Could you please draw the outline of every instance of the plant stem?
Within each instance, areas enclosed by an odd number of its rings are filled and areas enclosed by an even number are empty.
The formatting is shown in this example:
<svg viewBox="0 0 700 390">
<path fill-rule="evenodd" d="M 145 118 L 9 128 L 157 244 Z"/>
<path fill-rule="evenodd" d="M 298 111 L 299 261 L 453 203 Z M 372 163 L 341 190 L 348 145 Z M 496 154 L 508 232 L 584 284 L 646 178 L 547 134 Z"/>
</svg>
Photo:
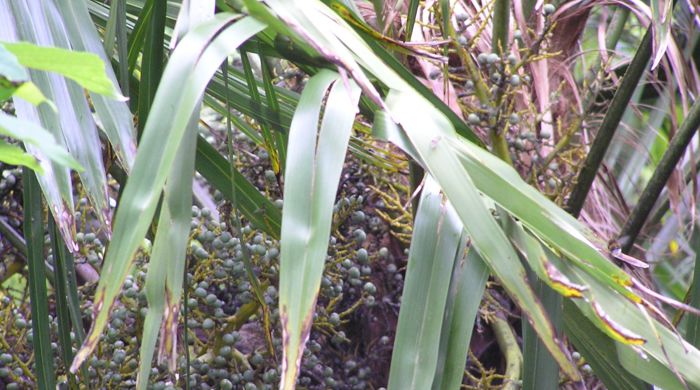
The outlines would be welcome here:
<svg viewBox="0 0 700 390">
<path fill-rule="evenodd" d="M 492 34 L 492 52 L 497 53 L 500 57 L 506 50 L 508 41 L 509 29 L 510 5 L 510 0 L 496 0 L 494 5 L 492 27 L 493 25 Z"/>
<path fill-rule="evenodd" d="M 523 360 L 522 355 L 513 331 L 508 322 L 497 314 L 493 318 L 492 327 L 498 344 L 506 360 L 506 368 L 504 376 L 504 382 L 503 389 L 508 390 L 515 390 L 520 388 L 518 383 L 520 379 Z"/>
<path fill-rule="evenodd" d="M 689 111 L 688 115 L 681 125 L 678 131 L 671 141 L 667 149 L 644 190 L 641 195 L 637 204 L 631 213 L 621 232 L 619 241 L 623 252 L 627 253 L 632 247 L 651 211 L 674 169 L 700 125 L 700 99 L 697 99 Z"/>
<path fill-rule="evenodd" d="M 578 176 L 576 185 L 573 189 L 566 206 L 566 210 L 574 216 L 578 217 L 597 172 L 628 104 L 650 59 L 652 50 L 652 30 L 650 26 L 642 40 L 623 78 L 621 83 L 614 96 L 601 126 Z"/>
</svg>

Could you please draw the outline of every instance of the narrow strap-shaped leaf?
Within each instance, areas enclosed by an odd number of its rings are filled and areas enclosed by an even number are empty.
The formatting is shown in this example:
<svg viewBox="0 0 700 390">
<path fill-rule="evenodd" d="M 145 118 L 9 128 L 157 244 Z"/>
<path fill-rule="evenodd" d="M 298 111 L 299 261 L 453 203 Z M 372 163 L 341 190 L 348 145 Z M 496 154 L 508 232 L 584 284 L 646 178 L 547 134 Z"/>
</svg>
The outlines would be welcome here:
<svg viewBox="0 0 700 390">
<path fill-rule="evenodd" d="M 66 247 L 61 237 L 53 217 L 49 214 L 49 230 L 53 254 L 55 274 L 55 299 L 58 324 L 59 338 L 64 364 L 68 365 L 73 359 L 73 342 L 71 338 L 71 332 L 74 328 L 76 346 L 80 345 L 84 337 L 84 333 L 81 315 L 80 303 L 78 299 L 77 286 L 73 257 Z M 87 386 L 88 374 L 87 370 L 84 366 L 81 370 L 82 379 Z M 73 388 L 77 386 L 75 375 L 69 373 L 69 382 Z"/>
<path fill-rule="evenodd" d="M 166 17 L 167 1 L 154 1 L 147 27 L 143 48 L 141 68 L 141 79 L 139 85 L 138 118 L 139 118 L 139 139 L 144 128 L 146 119 L 148 116 L 163 72 L 164 62 L 164 34 Z"/>
<path fill-rule="evenodd" d="M 690 298 L 689 304 L 696 308 L 700 308 L 700 232 L 696 223 L 690 242 L 695 253 L 693 277 L 691 285 L 688 294 Z M 686 320 L 685 331 L 685 336 L 688 341 L 696 347 L 700 349 L 700 317 L 696 316 L 691 316 Z"/>
<path fill-rule="evenodd" d="M 135 253 L 144 238 L 153 217 L 160 194 L 172 167 L 193 111 L 197 107 L 208 82 L 222 61 L 244 41 L 264 28 L 263 24 L 250 17 L 235 21 L 235 17 L 227 14 L 219 14 L 212 21 L 204 23 L 188 33 L 174 51 L 163 75 L 163 81 L 158 89 L 139 147 L 132 174 L 126 184 L 115 216 L 113 236 L 105 256 L 103 274 L 110 276 L 101 278 L 97 288 L 94 303 L 95 318 L 89 333 L 71 366 L 74 373 L 95 347 L 106 324 L 112 306 L 119 292 Z"/>
<path fill-rule="evenodd" d="M 449 390 L 459 388 L 463 380 L 470 342 L 475 321 L 489 274 L 489 269 L 478 254 L 476 250 L 464 248 L 467 252 L 466 256 L 460 256 L 455 263 L 450 283 L 450 288 L 445 311 L 445 317 L 440 342 L 440 349 L 435 376 L 432 386 L 433 390 Z"/>
<path fill-rule="evenodd" d="M 564 304 L 564 330 L 577 350 L 587 358 L 586 362 L 592 367 L 596 375 L 609 389 L 632 390 L 645 389 L 645 383 L 627 372 L 620 364 L 617 358 L 614 342 L 590 322 L 573 303 L 567 300 Z"/>
<path fill-rule="evenodd" d="M 46 390 L 55 388 L 55 375 L 53 363 L 53 356 L 49 326 L 48 300 L 44 270 L 44 230 L 41 191 L 33 172 L 27 168 L 23 168 L 23 198 L 24 220 L 24 234 L 27 244 L 28 280 L 32 318 L 33 344 L 38 389 Z"/>
<path fill-rule="evenodd" d="M 523 322 L 522 326 L 523 342 L 523 359 L 522 388 L 528 390 L 536 390 L 557 389 L 559 385 L 559 368 L 556 361 L 552 357 L 530 324 Z M 529 278 L 534 286 L 535 292 L 541 301 L 546 312 L 557 330 L 561 330 L 562 315 L 562 296 L 548 287 L 548 285 L 542 281 L 537 279 L 536 275 L 530 273 Z"/>
<path fill-rule="evenodd" d="M 294 390 L 305 342 L 308 338 L 313 319 L 314 308 L 318 293 L 328 246 L 331 225 L 333 205 L 355 115 L 360 89 L 354 86 L 348 91 L 336 73 L 322 71 L 310 79 L 303 92 L 291 126 L 287 154 L 282 227 L 279 299 L 281 321 L 283 325 L 284 357 L 280 389 Z M 318 125 L 321 107 L 329 87 L 335 81 L 329 93 L 319 131 Z"/>
<path fill-rule="evenodd" d="M 48 206 L 59 226 L 62 236 L 71 250 L 78 250 L 74 239 L 75 231 L 74 227 L 73 212 L 72 186 L 67 168 L 56 163 L 49 161 L 40 149 L 25 143 L 26 150 L 38 159 L 44 173 L 37 178 L 47 201 Z M 5 41 L 11 41 L 28 40 L 27 36 L 34 33 L 29 23 L 17 23 L 16 20 L 31 21 L 30 13 L 25 2 L 12 2 L 4 0 L 0 2 L 0 38 Z M 20 99 L 14 100 L 15 112 L 19 119 L 28 121 L 36 124 L 55 123 L 55 113 L 47 107 L 40 109 Z M 66 147 L 57 130 L 53 127 L 47 127 L 60 146 Z M 42 83 L 38 83 L 34 76 L 34 72 L 30 72 L 32 79 L 39 88 L 46 91 L 48 82 L 44 82 L 46 78 L 42 78 Z"/>
<path fill-rule="evenodd" d="M 263 79 L 263 83 L 265 90 L 265 94 L 267 105 L 275 114 L 279 115 L 280 106 L 277 95 L 277 89 L 275 88 L 272 71 L 268 62 L 268 60 L 264 55 L 260 55 L 261 61 L 261 68 Z M 270 128 L 272 131 L 272 136 L 275 141 L 276 151 L 280 165 L 278 173 L 284 173 L 284 163 L 286 160 L 286 142 L 287 144 L 286 134 L 280 127 L 270 123 Z"/>
<path fill-rule="evenodd" d="M 101 145 L 95 121 L 85 96 L 85 90 L 71 81 L 49 74 L 52 89 L 51 100 L 55 101 L 59 109 L 58 117 L 60 125 L 60 131 L 68 149 L 72 153 L 85 169 L 79 176 L 89 200 L 94 208 L 103 228 L 109 233 L 110 229 L 111 215 L 108 202 L 106 173 L 101 154 Z M 53 2 L 44 2 L 45 18 L 44 22 L 50 27 L 53 43 L 57 46 L 67 50 L 72 47 L 66 30 L 66 26 Z M 105 84 L 104 91 L 111 91 L 113 97 L 119 96 L 118 90 L 105 74 L 106 65 L 95 55 L 89 54 L 96 59 L 98 74 Z"/>
<path fill-rule="evenodd" d="M 139 13 L 138 18 L 133 28 L 132 33 L 129 37 L 128 46 L 128 72 L 130 75 L 134 73 L 139 56 L 144 46 L 145 38 L 151 17 L 152 17 L 155 0 L 146 0 Z"/>
<path fill-rule="evenodd" d="M 447 196 L 451 200 L 462 220 L 475 248 L 518 306 L 522 308 L 539 336 L 567 375 L 573 379 L 579 379 L 579 373 L 563 353 L 561 343 L 543 309 L 526 279 L 525 271 L 512 246 L 502 244 L 508 241 L 503 231 L 497 224 L 467 171 L 461 167 L 457 154 L 450 150 L 448 134 L 442 130 L 451 128 L 448 120 L 431 107 L 427 101 L 415 95 L 391 91 L 386 102 L 392 113 L 404 129 L 407 136 L 426 165 L 426 169 L 434 176 Z M 429 111 L 433 111 L 433 115 L 424 115 Z M 468 144 L 473 148 L 482 150 L 474 145 Z M 495 157 L 483 151 L 491 157 Z"/>
<path fill-rule="evenodd" d="M 453 208 L 443 197 L 437 184 L 431 177 L 426 177 L 415 219 L 402 298 L 392 356 L 388 389 L 429 389 L 433 381 L 437 365 L 444 314 L 449 288 L 448 280 L 453 270 L 462 231 L 462 224 Z"/>
<path fill-rule="evenodd" d="M 419 0 L 410 0 L 408 6 L 407 18 L 406 25 L 406 30 L 405 34 L 406 40 L 409 40 L 412 35 L 413 30 L 416 20 L 417 15 L 420 2 Z"/>
<path fill-rule="evenodd" d="M 126 102 L 91 93 L 91 97 L 97 115 L 100 119 L 104 132 L 109 140 L 121 165 L 128 173 L 133 163 L 136 152 L 135 131 L 133 125 L 133 119 Z M 71 44 L 76 49 L 93 53 L 99 56 L 105 64 L 109 64 L 109 59 L 104 50 L 97 32 L 84 2 L 66 2 L 60 1 L 58 6 L 64 21 Z M 125 45 L 125 26 L 121 26 L 123 16 L 124 0 L 118 0 L 112 4 L 117 6 L 114 11 L 120 21 L 115 30 L 120 34 L 117 45 L 120 60 L 119 67 L 121 72 L 119 77 L 123 91 L 128 94 L 128 75 L 126 71 Z M 112 83 L 117 84 L 117 79 L 111 67 L 107 66 L 105 70 L 108 78 Z"/>
<path fill-rule="evenodd" d="M 668 383 L 670 377 L 675 377 L 674 370 L 679 373 L 691 388 L 700 387 L 700 351 L 685 341 L 680 339 L 675 333 L 654 319 L 636 304 L 628 300 L 623 299 L 606 285 L 574 266 L 569 262 L 561 261 L 555 257 L 550 257 L 551 262 L 577 284 L 585 284 L 588 288 L 584 293 L 586 300 L 571 300 L 587 320 L 609 337 L 618 341 L 617 343 L 610 343 L 618 352 L 623 349 L 630 353 L 625 356 L 624 367 L 645 366 L 644 362 L 633 362 L 632 359 L 653 360 L 662 363 L 654 366 L 657 373 L 655 377 L 644 376 L 644 380 L 656 385 Z M 567 307 L 565 315 L 566 328 L 587 326 L 577 315 L 572 319 L 579 324 L 572 324 L 567 316 L 572 314 Z M 606 356 L 601 361 L 610 368 L 619 367 L 620 357 L 612 360 L 612 364 Z M 575 335 L 587 342 L 591 342 L 589 335 L 594 336 L 593 332 L 583 332 Z M 582 345 L 582 355 L 591 357 L 598 355 L 589 348 L 584 353 Z M 602 351 L 605 343 L 600 343 Z M 644 341 L 639 343 L 635 339 Z M 593 345 L 599 344 L 595 340 Z"/>
<path fill-rule="evenodd" d="M 198 110 L 196 110 L 190 123 L 190 127 L 178 151 L 178 158 L 167 180 L 154 243 L 145 284 L 146 297 L 149 305 L 144 325 L 137 385 L 137 389 L 146 389 L 151 368 L 151 363 L 159 331 L 161 335 L 161 343 L 159 361 L 168 360 L 170 370 L 174 370 L 175 361 L 177 324 L 178 319 L 187 245 L 191 222 L 192 186 L 197 132 Z"/>
<path fill-rule="evenodd" d="M 260 125 L 264 147 L 269 155 L 271 164 L 273 169 L 277 175 L 280 171 L 280 165 L 279 156 L 276 145 L 275 138 L 271 131 L 268 121 L 264 120 Z M 253 71 L 250 59 L 247 51 L 240 49 L 242 66 L 249 90 L 249 94 L 256 105 L 261 105 L 261 99 L 256 80 Z M 261 62 L 266 61 L 262 57 Z M 268 103 L 270 98 L 268 95 Z"/>
</svg>

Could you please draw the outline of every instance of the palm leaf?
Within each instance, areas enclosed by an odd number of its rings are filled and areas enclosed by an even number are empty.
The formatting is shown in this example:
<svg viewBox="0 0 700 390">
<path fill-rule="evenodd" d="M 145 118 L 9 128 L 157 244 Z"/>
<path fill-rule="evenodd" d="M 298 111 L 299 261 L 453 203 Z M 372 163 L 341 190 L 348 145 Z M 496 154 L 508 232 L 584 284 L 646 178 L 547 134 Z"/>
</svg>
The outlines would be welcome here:
<svg viewBox="0 0 700 390">
<path fill-rule="evenodd" d="M 357 105 L 359 90 L 350 86 L 349 90 L 336 74 L 328 71 L 321 71 L 309 81 L 302 95 L 291 125 L 287 155 L 281 242 L 279 302 L 285 348 L 281 383 L 280 388 L 293 390 L 297 377 L 304 345 L 309 335 L 328 245 L 335 195 L 354 119 L 355 111 L 347 108 Z M 320 112 L 326 93 L 328 93 L 322 118 Z"/>
<path fill-rule="evenodd" d="M 161 191 L 175 159 L 191 116 L 209 80 L 223 60 L 244 41 L 262 29 L 263 25 L 251 18 L 245 18 L 236 22 L 233 16 L 222 14 L 190 32 L 174 52 L 163 75 L 164 82 L 158 90 L 144 130 L 133 169 L 134 173 L 129 178 L 122 194 L 120 206 L 115 216 L 113 237 L 104 259 L 103 274 L 110 276 L 101 278 L 95 296 L 95 318 L 88 336 L 71 366 L 74 373 L 95 347 L 106 324 L 111 308 L 124 280 L 135 253 L 143 239 L 153 217 Z M 174 116 L 172 107 L 177 107 Z"/>
</svg>

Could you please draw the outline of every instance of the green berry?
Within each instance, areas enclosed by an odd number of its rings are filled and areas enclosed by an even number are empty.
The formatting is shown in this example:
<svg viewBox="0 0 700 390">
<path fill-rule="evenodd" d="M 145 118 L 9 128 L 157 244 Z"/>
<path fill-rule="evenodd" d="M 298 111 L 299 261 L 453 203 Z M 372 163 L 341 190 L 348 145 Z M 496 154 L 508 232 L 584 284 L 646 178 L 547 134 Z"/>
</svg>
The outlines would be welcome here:
<svg viewBox="0 0 700 390">
<path fill-rule="evenodd" d="M 234 344 L 236 340 L 234 335 L 231 333 L 227 333 L 222 336 L 222 342 L 227 345 L 232 345 Z"/>
<path fill-rule="evenodd" d="M 113 361 L 117 363 L 121 363 L 125 361 L 126 356 L 126 352 L 125 351 L 121 349 L 116 349 L 118 350 L 115 350 L 113 355 L 112 357 Z"/>
<path fill-rule="evenodd" d="M 479 116 L 475 113 L 470 113 L 467 119 L 470 124 L 475 125 L 479 123 L 480 121 L 480 120 Z"/>
<path fill-rule="evenodd" d="M 517 61 L 517 57 L 513 54 L 510 54 L 507 58 L 508 61 L 510 65 L 516 65 Z"/>
<path fill-rule="evenodd" d="M 352 223 L 357 224 L 358 224 L 364 221 L 366 217 L 365 213 L 363 211 L 357 210 L 359 211 L 356 211 L 352 214 L 351 219 Z"/>
<path fill-rule="evenodd" d="M 525 144 L 523 140 L 521 139 L 516 139 L 514 142 L 514 146 L 516 150 L 520 151 L 524 151 L 525 149 Z"/>
<path fill-rule="evenodd" d="M 358 268 L 353 266 L 348 270 L 348 274 L 350 278 L 359 278 L 361 274 L 359 269 Z"/>
<path fill-rule="evenodd" d="M 9 353 L 2 353 L 4 354 L 0 354 L 0 363 L 5 364 L 12 362 L 13 358 Z"/>
<path fill-rule="evenodd" d="M 17 318 L 15 321 L 15 326 L 18 328 L 22 329 L 27 327 L 27 321 L 23 318 Z"/>
<path fill-rule="evenodd" d="M 199 297 L 200 298 L 205 298 L 203 297 L 207 296 L 207 292 L 205 289 L 200 286 L 201 287 L 197 287 L 194 292 L 195 296 Z"/>
<path fill-rule="evenodd" d="M 211 319 L 210 318 L 206 318 L 203 322 L 202 324 L 202 328 L 207 330 L 211 329 L 215 326 L 215 322 Z"/>
<path fill-rule="evenodd" d="M 556 10 L 555 6 L 552 4 L 548 3 L 543 5 L 543 14 L 547 16 L 553 14 Z"/>
<path fill-rule="evenodd" d="M 519 76 L 517 75 L 512 75 L 509 81 L 511 86 L 516 87 L 520 85 L 521 85 L 521 80 Z"/>
<path fill-rule="evenodd" d="M 499 61 L 499 57 L 498 54 L 494 53 L 491 53 L 487 55 L 486 62 L 491 65 L 496 63 Z"/>
<path fill-rule="evenodd" d="M 365 264 L 368 263 L 369 259 L 368 253 L 366 249 L 362 248 L 360 248 L 357 252 L 357 259 L 361 264 Z"/>
<path fill-rule="evenodd" d="M 233 383 L 228 379 L 222 379 L 219 384 L 221 390 L 229 390 L 233 389 Z"/>
<path fill-rule="evenodd" d="M 336 326 L 340 325 L 341 320 L 339 314 L 334 312 L 329 316 L 329 323 L 334 326 Z"/>
<path fill-rule="evenodd" d="M 262 365 L 264 363 L 264 359 L 262 355 L 257 353 L 255 353 L 249 360 L 250 363 L 256 366 Z"/>
<path fill-rule="evenodd" d="M 200 259 L 206 259 L 209 257 L 209 253 L 203 248 L 199 247 L 195 250 L 194 254 L 195 256 L 196 257 Z"/>
<path fill-rule="evenodd" d="M 232 350 L 233 349 L 229 346 L 224 346 L 219 349 L 219 355 L 223 357 L 227 357 L 231 356 Z"/>
</svg>

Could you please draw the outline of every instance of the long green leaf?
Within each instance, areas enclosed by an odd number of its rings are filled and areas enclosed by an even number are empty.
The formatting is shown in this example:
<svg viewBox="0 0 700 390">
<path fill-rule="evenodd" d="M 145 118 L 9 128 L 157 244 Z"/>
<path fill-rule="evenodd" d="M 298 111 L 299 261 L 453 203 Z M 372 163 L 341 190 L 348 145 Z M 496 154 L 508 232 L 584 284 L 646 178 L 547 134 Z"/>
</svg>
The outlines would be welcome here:
<svg viewBox="0 0 700 390">
<path fill-rule="evenodd" d="M 308 338 L 328 247 L 334 200 L 354 120 L 360 90 L 356 87 L 348 90 L 337 74 L 327 71 L 322 71 L 309 80 L 304 90 L 291 125 L 286 165 L 281 244 L 279 301 L 281 321 L 283 325 L 284 357 L 280 389 L 294 390 L 304 345 Z M 330 87 L 319 130 L 319 117 L 322 104 Z"/>
<path fill-rule="evenodd" d="M 139 85 L 138 115 L 139 121 L 139 139 L 144 128 L 145 122 L 148 116 L 156 94 L 158 86 L 162 76 L 165 59 L 164 56 L 164 36 L 167 2 L 165 1 L 154 1 L 148 21 L 146 33 L 143 48 L 141 70 L 141 77 Z"/>
<path fill-rule="evenodd" d="M 161 341 L 158 357 L 159 362 L 167 361 L 170 371 L 175 372 L 177 352 L 177 334 L 183 276 L 186 272 L 186 251 L 191 224 L 192 186 L 193 182 L 199 114 L 201 107 L 201 98 L 194 109 L 184 138 L 177 153 L 178 156 L 166 182 L 154 245 L 145 284 L 146 295 L 149 305 L 144 324 L 142 342 L 140 353 L 140 366 L 137 378 L 137 389 L 146 389 L 156 340 L 160 329 Z M 185 0 L 178 19 L 179 31 L 185 35 L 192 25 L 197 25 L 212 15 L 191 15 L 190 2 Z"/>
<path fill-rule="evenodd" d="M 559 384 L 559 368 L 556 361 L 550 355 L 532 327 L 524 322 L 522 327 L 523 341 L 523 373 L 522 377 L 523 383 L 522 388 L 530 390 L 547 389 L 557 389 Z M 562 296 L 552 290 L 542 280 L 537 280 L 534 274 L 528 279 L 530 279 L 534 286 L 535 292 L 542 302 L 546 312 L 557 330 L 561 330 L 562 314 Z"/>
<path fill-rule="evenodd" d="M 526 308 L 536 330 L 567 375 L 573 378 L 579 378 L 578 372 L 566 358 L 547 318 L 525 279 L 525 273 L 512 247 L 501 244 L 507 239 L 494 221 L 466 172 L 461 168 L 456 156 L 446 144 L 455 137 L 451 123 L 426 100 L 413 92 L 411 87 L 375 56 L 352 29 L 320 2 L 306 1 L 303 13 L 298 9 L 275 2 L 269 2 L 278 14 L 284 14 L 284 20 L 295 27 L 295 32 L 300 34 L 306 39 L 312 39 L 323 55 L 332 49 L 334 63 L 339 64 L 354 77 L 358 76 L 357 71 L 350 58 L 359 62 L 387 85 L 393 88 L 386 103 L 390 109 L 389 115 L 403 125 L 409 138 L 429 170 L 436 178 L 449 198 L 460 203 L 454 203 L 476 248 L 520 306 Z M 469 221 L 479 221 L 479 226 L 469 226 Z M 367 87 L 363 91 L 373 94 L 371 87 Z M 263 14 L 265 10 L 256 10 L 256 14 Z M 257 5 L 247 3 L 249 8 Z"/>
<path fill-rule="evenodd" d="M 700 308 L 700 266 L 698 265 L 700 262 L 700 233 L 698 233 L 698 226 L 696 223 L 691 239 L 691 243 L 695 253 L 693 277 L 691 285 L 689 289 L 690 304 L 696 308 Z M 699 349 L 700 347 L 700 317 L 694 316 L 688 318 L 685 327 L 685 336 L 689 342 Z"/>
<path fill-rule="evenodd" d="M 80 305 L 78 297 L 73 258 L 62 239 L 53 217 L 49 214 L 49 230 L 54 261 L 55 277 L 55 300 L 58 323 L 59 338 L 64 363 L 67 367 L 73 359 L 73 342 L 71 338 L 71 331 L 74 330 L 75 339 L 78 347 L 82 342 L 84 335 Z M 69 383 L 73 386 L 77 386 L 75 375 L 69 373 Z M 88 380 L 88 370 L 84 368 L 80 371 L 84 381 Z"/>
<path fill-rule="evenodd" d="M 120 205 L 116 212 L 113 237 L 104 260 L 103 273 L 109 277 L 101 278 L 95 295 L 94 304 L 95 319 L 89 333 L 71 367 L 74 373 L 95 347 L 106 324 L 111 308 L 124 280 L 137 248 L 142 241 L 153 217 L 161 191 L 175 159 L 190 118 L 210 79 L 222 61 L 246 39 L 263 29 L 264 25 L 251 18 L 245 18 L 236 22 L 233 16 L 219 13 L 211 22 L 205 23 L 188 33 L 173 53 L 163 76 L 164 81 L 159 87 L 143 133 L 132 174 L 129 178 L 122 194 Z"/>
<path fill-rule="evenodd" d="M 444 282 L 449 278 L 453 270 L 462 231 L 462 225 L 453 207 L 445 201 L 436 182 L 429 176 L 425 181 L 415 219 L 402 298 L 392 356 L 388 389 L 428 389 L 432 385 L 437 365 L 444 314 L 450 284 Z"/>
<path fill-rule="evenodd" d="M 182 290 L 182 281 L 185 270 L 186 250 L 191 223 L 192 183 L 194 168 L 198 114 L 196 109 L 178 153 L 179 158 L 175 160 L 175 164 L 167 180 L 154 243 L 145 284 L 146 296 L 149 306 L 144 325 L 137 388 L 145 390 L 151 368 L 151 362 L 157 337 L 162 328 L 161 346 L 159 352 L 159 361 L 167 361 L 170 369 L 174 371 L 177 346 L 177 322 L 179 317 L 180 297 Z"/>
<path fill-rule="evenodd" d="M 65 79 L 49 75 L 51 86 L 51 91 L 48 95 L 51 100 L 55 102 L 59 109 L 58 116 L 60 132 L 68 149 L 72 153 L 85 169 L 79 176 L 87 196 L 95 210 L 99 219 L 103 224 L 102 228 L 109 234 L 111 213 L 108 202 L 106 173 L 101 154 L 101 145 L 95 121 L 83 88 Z M 35 21 L 36 25 L 44 22 L 48 27 L 52 38 L 48 39 L 41 34 L 41 30 L 37 28 L 37 43 L 53 42 L 56 46 L 66 50 L 73 48 L 66 29 L 66 25 L 53 2 L 42 2 L 44 6 L 45 19 L 41 22 Z M 105 64 L 96 56 L 92 54 L 87 54 L 96 58 L 98 65 L 94 65 L 96 77 L 86 70 L 84 77 L 89 80 L 98 78 L 106 83 L 113 92 L 112 97 L 119 97 L 118 90 L 105 73 Z M 79 60 L 74 60 L 66 64 L 67 67 Z M 46 59 L 47 65 L 51 67 L 50 60 Z M 34 18 L 41 20 L 38 15 L 33 15 Z M 47 127 L 55 124 L 46 123 Z"/>
<path fill-rule="evenodd" d="M 60 228 L 61 233 L 69 248 L 74 251 L 78 249 L 74 239 L 74 234 L 72 186 L 69 169 L 49 160 L 42 151 L 32 145 L 25 144 L 26 150 L 38 159 L 44 173 L 37 178 L 47 201 L 48 206 Z M 41 24 L 34 26 L 32 18 L 33 14 L 28 7 L 28 2 L 5 2 L 0 2 L 0 39 L 10 41 L 36 41 L 38 33 L 50 40 L 50 34 L 45 25 Z M 35 124 L 39 124 L 49 130 L 58 144 L 66 147 L 59 129 L 55 125 L 58 121 L 54 110 L 45 105 L 37 107 L 21 99 L 14 100 L 15 112 L 19 119 L 28 121 Z M 49 91 L 51 87 L 46 72 L 33 71 L 29 73 L 33 82 L 43 91 Z M 39 5 L 37 13 L 41 13 L 43 8 Z M 33 7 L 37 7 L 36 3 L 32 2 Z M 69 104 L 66 109 L 71 109 Z"/>
<path fill-rule="evenodd" d="M 452 129 L 447 119 L 431 107 L 428 102 L 414 95 L 392 91 L 386 101 L 392 113 L 402 126 L 411 142 L 424 162 L 427 170 L 433 174 L 445 193 L 455 206 L 476 249 L 492 271 L 501 281 L 513 300 L 523 309 L 532 325 L 551 353 L 568 376 L 572 378 L 578 378 L 579 374 L 566 357 L 552 325 L 526 279 L 525 271 L 511 245 L 503 245 L 508 241 L 504 233 L 494 220 L 470 175 L 461 166 L 457 154 L 450 150 L 449 142 L 451 135 L 444 129 Z M 433 115 L 424 115 L 432 109 Z M 476 149 L 483 150 L 471 144 Z"/>
<path fill-rule="evenodd" d="M 586 317 L 580 311 L 572 301 L 566 300 L 564 304 L 564 330 L 577 350 L 587 357 L 587 362 L 592 368 L 597 377 L 610 389 L 629 390 L 638 390 L 646 387 L 644 382 L 627 372 L 618 361 L 614 342 L 604 333 L 600 330 Z"/>
<path fill-rule="evenodd" d="M 23 175 L 24 236 L 27 243 L 27 260 L 29 272 L 28 280 L 32 318 L 33 341 L 34 355 L 38 388 L 42 390 L 55 389 L 55 376 L 49 326 L 48 298 L 44 270 L 44 231 L 41 192 L 34 174 L 31 170 L 24 168 Z"/>
<path fill-rule="evenodd" d="M 685 341 L 678 338 L 676 334 L 653 318 L 637 305 L 626 299 L 621 299 L 620 295 L 613 291 L 608 286 L 568 263 L 550 258 L 557 268 L 567 275 L 576 283 L 585 284 L 588 288 L 584 293 L 586 300 L 572 300 L 584 316 L 610 337 L 618 339 L 615 346 L 619 354 L 624 353 L 624 367 L 653 367 L 654 376 L 641 378 L 660 386 L 674 381 L 675 372 L 679 373 L 691 388 L 700 387 L 700 351 Z M 627 343 L 623 343 L 620 338 L 628 338 Z M 661 364 L 644 362 L 653 360 Z M 633 359 L 645 360 L 641 362 L 634 362 Z M 640 370 L 631 373 L 640 375 Z M 612 333 L 617 333 L 616 338 Z"/>
<path fill-rule="evenodd" d="M 461 257 L 455 262 L 450 283 L 450 288 L 447 303 L 445 307 L 445 317 L 440 342 L 440 349 L 434 382 L 431 388 L 435 390 L 447 390 L 459 388 L 463 380 L 471 337 L 481 300 L 489 274 L 489 269 L 480 257 L 477 251 L 470 248 L 464 248 L 468 251 L 466 256 Z"/>
<path fill-rule="evenodd" d="M 117 158 L 128 173 L 134 161 L 136 151 L 135 133 L 133 125 L 133 119 L 126 102 L 114 99 L 95 93 L 91 93 L 91 98 L 97 115 L 100 119 L 101 125 L 111 144 Z M 109 64 L 109 59 L 104 50 L 96 29 L 89 14 L 85 2 L 58 2 L 58 6 L 66 28 L 72 47 L 98 55 L 103 62 Z M 111 67 L 107 66 L 106 75 L 113 85 L 117 85 L 117 80 Z M 128 79 L 122 73 L 119 78 L 123 84 L 122 88 L 128 87 Z M 117 12 L 124 0 L 114 1 L 117 6 Z M 117 27 L 117 31 L 124 28 Z M 117 46 L 123 46 L 120 42 Z"/>
</svg>

